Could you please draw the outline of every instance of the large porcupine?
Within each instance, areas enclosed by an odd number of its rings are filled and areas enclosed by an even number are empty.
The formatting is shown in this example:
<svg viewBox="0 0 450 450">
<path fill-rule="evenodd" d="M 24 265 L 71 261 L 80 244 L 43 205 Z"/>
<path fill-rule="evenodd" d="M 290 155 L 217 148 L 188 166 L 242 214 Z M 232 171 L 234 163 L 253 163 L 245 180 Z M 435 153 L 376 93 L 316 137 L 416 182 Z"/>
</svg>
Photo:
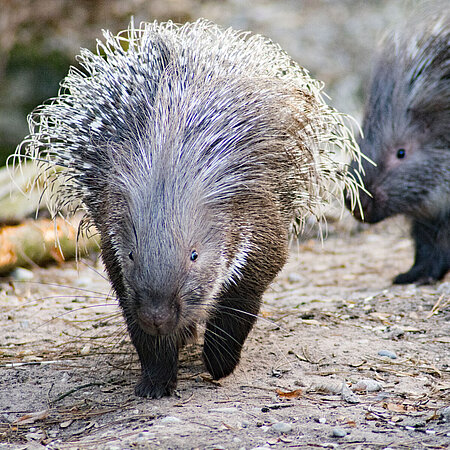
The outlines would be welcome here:
<svg viewBox="0 0 450 450">
<path fill-rule="evenodd" d="M 415 242 L 415 262 L 411 269 L 395 278 L 394 283 L 428 283 L 442 278 L 450 268 L 450 16 L 447 9 L 438 14 L 431 14 L 425 19 L 411 19 L 405 27 L 387 36 L 376 60 L 362 127 L 364 138 L 359 140 L 361 151 L 376 163 L 376 167 L 364 161 L 364 183 L 371 196 L 361 192 L 361 199 L 364 221 L 374 223 L 396 214 L 404 214 L 412 219 L 412 236 Z M 361 214 L 356 210 L 355 215 L 362 221 Z"/>
<path fill-rule="evenodd" d="M 344 185 L 357 193 L 356 182 L 345 165 L 333 161 L 336 146 L 357 159 L 359 154 L 342 116 L 322 102 L 320 85 L 286 55 L 278 46 L 261 36 L 222 29 L 206 20 L 180 26 L 170 23 L 143 23 L 138 29 L 133 26 L 116 36 L 104 31 L 105 43 L 98 41 L 96 54 L 83 49 L 78 60 L 84 70 L 72 68 L 62 84 L 60 95 L 37 109 L 29 117 L 31 135 L 18 148 L 16 159 L 31 158 L 41 165 L 49 188 L 59 187 L 49 198 L 56 199 L 55 214 L 66 206 L 82 206 L 100 234 L 103 261 L 125 317 L 131 339 L 139 355 L 143 375 L 136 387 L 136 395 L 158 398 L 172 393 L 176 385 L 179 348 L 196 332 L 196 324 L 206 320 L 203 355 L 206 368 L 216 380 L 231 373 L 239 361 L 242 346 L 257 317 L 263 292 L 285 263 L 288 251 L 288 232 L 308 211 L 320 215 L 317 207 Z"/>
</svg>

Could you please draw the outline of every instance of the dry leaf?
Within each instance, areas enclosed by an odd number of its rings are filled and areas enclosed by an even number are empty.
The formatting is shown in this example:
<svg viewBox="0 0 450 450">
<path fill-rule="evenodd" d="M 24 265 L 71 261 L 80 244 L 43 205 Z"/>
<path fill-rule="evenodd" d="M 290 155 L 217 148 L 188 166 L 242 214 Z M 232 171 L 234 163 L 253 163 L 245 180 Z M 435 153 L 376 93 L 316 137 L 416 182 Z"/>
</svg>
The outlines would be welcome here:
<svg viewBox="0 0 450 450">
<path fill-rule="evenodd" d="M 19 425 L 30 424 L 31 424 L 37 421 L 45 419 L 48 415 L 49 414 L 49 410 L 44 410 L 36 412 L 25 414 L 14 421 L 13 424 Z"/>
<path fill-rule="evenodd" d="M 369 314 L 369 315 L 372 319 L 377 320 L 385 324 L 389 325 L 390 323 L 389 318 L 391 315 L 386 313 L 374 312 L 372 313 Z"/>
<path fill-rule="evenodd" d="M 386 409 L 393 412 L 405 412 L 406 410 L 404 405 L 402 404 L 388 403 L 384 403 L 383 406 Z"/>
<path fill-rule="evenodd" d="M 399 404 L 393 403 L 388 402 L 390 403 L 384 403 L 383 406 L 386 409 L 393 412 L 397 412 L 401 413 L 402 412 L 412 411 L 416 411 L 416 407 L 415 409 L 412 405 Z"/>
<path fill-rule="evenodd" d="M 319 320 L 313 319 L 302 319 L 302 323 L 304 324 L 313 325 L 321 325 L 321 322 L 317 321 Z"/>
<path fill-rule="evenodd" d="M 276 392 L 279 397 L 282 398 L 292 399 L 299 398 L 302 396 L 302 389 L 297 389 L 293 391 L 285 392 L 281 391 L 280 389 L 276 389 Z"/>
<path fill-rule="evenodd" d="M 395 415 L 391 417 L 390 421 L 395 423 L 403 421 L 403 417 L 396 415 Z"/>
</svg>

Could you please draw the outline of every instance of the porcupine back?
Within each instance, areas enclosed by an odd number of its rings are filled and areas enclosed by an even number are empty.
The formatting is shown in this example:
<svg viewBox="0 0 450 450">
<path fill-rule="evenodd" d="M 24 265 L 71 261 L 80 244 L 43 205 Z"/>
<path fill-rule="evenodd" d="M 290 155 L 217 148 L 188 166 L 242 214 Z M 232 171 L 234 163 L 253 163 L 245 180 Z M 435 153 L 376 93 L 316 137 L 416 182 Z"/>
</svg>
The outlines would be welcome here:
<svg viewBox="0 0 450 450">
<path fill-rule="evenodd" d="M 264 38 L 221 28 L 205 20 L 185 25 L 146 23 L 115 36 L 105 31 L 105 43 L 98 41 L 96 53 L 83 49 L 78 59 L 82 69 L 72 68 L 63 83 L 60 95 L 34 111 L 29 120 L 31 133 L 18 150 L 39 163 L 48 177 L 48 187 L 58 186 L 57 195 L 50 195 L 54 213 L 66 206 L 73 209 L 81 204 L 85 206 L 89 218 L 111 184 L 123 184 L 129 189 L 157 179 L 162 166 L 174 168 L 173 187 L 185 193 L 187 186 L 214 202 L 234 196 L 241 187 L 253 183 L 259 189 L 278 192 L 289 221 L 310 211 L 320 216 L 318 209 L 331 188 L 342 187 L 337 181 L 345 178 L 345 168 L 334 159 L 335 143 L 348 147 L 351 138 L 341 116 L 324 103 L 320 94 L 322 86 L 275 44 Z M 53 171 L 56 166 L 61 166 L 57 174 Z M 350 149 L 353 158 L 357 151 Z"/>
</svg>

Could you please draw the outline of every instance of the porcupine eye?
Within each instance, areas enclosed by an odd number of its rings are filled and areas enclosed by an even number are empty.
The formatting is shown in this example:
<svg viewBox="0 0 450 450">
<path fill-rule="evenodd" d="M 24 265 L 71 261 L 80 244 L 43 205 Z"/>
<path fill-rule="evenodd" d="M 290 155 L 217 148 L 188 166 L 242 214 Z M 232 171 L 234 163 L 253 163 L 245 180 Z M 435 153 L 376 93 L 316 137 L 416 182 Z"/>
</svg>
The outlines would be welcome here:
<svg viewBox="0 0 450 450">
<path fill-rule="evenodd" d="M 196 250 L 192 250 L 190 257 L 190 260 L 194 262 L 195 261 L 197 260 L 198 256 L 198 252 Z"/>
<path fill-rule="evenodd" d="M 134 260 L 133 252 L 130 252 L 128 256 L 131 261 L 135 261 Z"/>
<path fill-rule="evenodd" d="M 397 150 L 397 158 L 399 159 L 403 159 L 406 155 L 406 150 L 403 148 L 401 148 Z"/>
</svg>

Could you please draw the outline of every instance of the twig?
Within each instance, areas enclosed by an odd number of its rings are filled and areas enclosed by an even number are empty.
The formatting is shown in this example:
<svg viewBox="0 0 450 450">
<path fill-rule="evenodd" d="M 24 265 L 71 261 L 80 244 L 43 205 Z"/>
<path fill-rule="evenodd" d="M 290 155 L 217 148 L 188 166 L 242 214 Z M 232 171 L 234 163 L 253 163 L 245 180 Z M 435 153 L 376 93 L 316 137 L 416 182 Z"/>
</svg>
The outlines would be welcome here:
<svg viewBox="0 0 450 450">
<path fill-rule="evenodd" d="M 442 309 L 450 305 L 450 296 L 447 298 L 445 302 L 443 302 L 444 296 L 446 294 L 442 294 L 437 301 L 429 313 L 426 317 L 426 319 L 428 319 L 439 312 Z"/>
<path fill-rule="evenodd" d="M 68 396 L 82 389 L 93 386 L 101 386 L 105 383 L 99 382 L 94 382 L 86 384 L 74 388 L 60 395 L 50 403 L 54 404 L 58 402 Z"/>
</svg>

